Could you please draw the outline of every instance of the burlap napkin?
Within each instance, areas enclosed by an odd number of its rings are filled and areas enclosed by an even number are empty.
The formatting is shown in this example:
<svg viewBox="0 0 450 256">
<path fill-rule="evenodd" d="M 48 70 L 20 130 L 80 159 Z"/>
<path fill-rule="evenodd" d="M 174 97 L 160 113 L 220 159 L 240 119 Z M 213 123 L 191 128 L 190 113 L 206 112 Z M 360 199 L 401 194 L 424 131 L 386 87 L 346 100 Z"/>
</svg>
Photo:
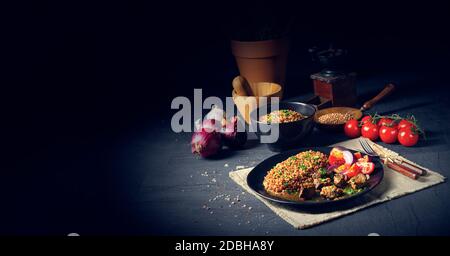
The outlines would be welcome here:
<svg viewBox="0 0 450 256">
<path fill-rule="evenodd" d="M 254 195 L 278 215 L 296 228 L 303 229 L 352 213 L 370 206 L 400 197 L 426 188 L 440 183 L 444 182 L 445 177 L 437 173 L 426 168 L 428 172 L 426 176 L 422 176 L 417 180 L 413 180 L 387 168 L 383 167 L 385 171 L 383 181 L 374 189 L 360 198 L 357 203 L 353 203 L 349 207 L 342 209 L 337 209 L 336 211 L 320 212 L 313 213 L 301 211 L 297 209 L 291 209 L 281 205 L 275 204 L 259 196 L 250 189 L 247 185 L 246 179 L 248 174 L 252 168 L 248 168 L 229 172 L 229 177 L 249 193 Z M 350 149 L 359 151 L 363 151 L 357 139 L 354 139 L 338 143 L 332 146 L 340 145 Z M 377 144 L 383 151 L 387 149 Z M 392 154 L 396 152 L 386 151 Z"/>
</svg>

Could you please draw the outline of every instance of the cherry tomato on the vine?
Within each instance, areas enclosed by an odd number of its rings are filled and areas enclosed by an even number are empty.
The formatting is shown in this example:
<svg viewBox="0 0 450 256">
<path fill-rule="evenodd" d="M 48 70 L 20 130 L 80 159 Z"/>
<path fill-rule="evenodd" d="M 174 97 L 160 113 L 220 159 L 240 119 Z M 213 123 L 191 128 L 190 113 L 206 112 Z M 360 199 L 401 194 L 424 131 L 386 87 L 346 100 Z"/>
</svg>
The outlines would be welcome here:
<svg viewBox="0 0 450 256">
<path fill-rule="evenodd" d="M 377 125 L 370 122 L 368 122 L 362 125 L 361 132 L 362 136 L 369 139 L 373 141 L 377 140 L 379 136 L 379 129 Z"/>
<path fill-rule="evenodd" d="M 380 139 L 385 143 L 390 144 L 395 143 L 397 140 L 398 135 L 398 131 L 396 127 L 382 126 L 381 125 L 379 132 Z"/>
<path fill-rule="evenodd" d="M 398 133 L 398 140 L 403 146 L 407 146 L 408 147 L 413 146 L 417 143 L 419 139 L 419 135 L 417 131 L 414 127 L 408 127 L 406 128 L 400 129 Z"/>
<path fill-rule="evenodd" d="M 415 124 L 414 124 L 410 121 L 406 119 L 403 119 L 399 122 L 398 127 L 399 130 L 402 129 L 410 127 L 416 127 Z"/>
<path fill-rule="evenodd" d="M 362 134 L 358 125 L 358 121 L 354 119 L 350 119 L 352 120 L 347 121 L 344 127 L 344 132 L 348 137 L 353 138 L 359 137 Z"/>
<path fill-rule="evenodd" d="M 362 125 L 368 122 L 372 122 L 372 117 L 368 115 L 364 116 L 361 120 L 361 123 Z"/>
<path fill-rule="evenodd" d="M 379 127 L 384 126 L 389 126 L 397 128 L 396 127 L 395 121 L 389 118 L 381 118 L 377 123 L 377 124 Z"/>
</svg>

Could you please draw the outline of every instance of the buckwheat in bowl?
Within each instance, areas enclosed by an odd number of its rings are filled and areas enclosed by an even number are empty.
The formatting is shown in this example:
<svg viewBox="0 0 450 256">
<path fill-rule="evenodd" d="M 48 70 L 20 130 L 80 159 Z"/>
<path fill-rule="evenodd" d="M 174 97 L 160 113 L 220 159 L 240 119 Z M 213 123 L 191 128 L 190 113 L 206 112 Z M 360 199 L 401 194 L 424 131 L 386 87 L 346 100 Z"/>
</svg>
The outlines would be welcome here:
<svg viewBox="0 0 450 256">
<path fill-rule="evenodd" d="M 261 117 L 260 116 L 260 121 L 264 123 L 286 123 L 298 121 L 303 119 L 307 117 L 308 116 L 302 115 L 302 114 L 292 110 L 288 109 L 283 109 L 281 110 L 275 110 Z"/>
</svg>

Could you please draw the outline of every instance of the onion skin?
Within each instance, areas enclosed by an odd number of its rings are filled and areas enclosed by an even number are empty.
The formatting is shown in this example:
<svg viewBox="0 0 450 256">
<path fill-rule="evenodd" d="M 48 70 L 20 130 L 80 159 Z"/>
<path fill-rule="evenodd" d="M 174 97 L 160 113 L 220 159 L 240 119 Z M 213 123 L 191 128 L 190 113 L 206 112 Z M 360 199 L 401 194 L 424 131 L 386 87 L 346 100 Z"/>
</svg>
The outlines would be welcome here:
<svg viewBox="0 0 450 256">
<path fill-rule="evenodd" d="M 200 131 L 196 131 L 193 135 L 191 141 L 191 151 L 193 154 L 197 154 L 205 158 L 212 156 L 218 153 L 222 146 L 220 133 L 213 131 L 208 131 L 205 129 L 201 129 Z"/>
<path fill-rule="evenodd" d="M 237 129 L 238 121 L 237 117 L 233 117 L 231 121 L 232 122 L 227 123 L 221 133 L 222 135 L 223 141 L 225 145 L 231 148 L 239 148 L 243 146 L 246 143 L 247 139 L 247 133 L 245 132 L 238 132 Z"/>
<path fill-rule="evenodd" d="M 354 163 L 354 158 L 353 154 L 349 151 L 347 150 L 343 150 L 345 151 L 342 151 L 345 162 L 350 165 Z"/>
<path fill-rule="evenodd" d="M 332 150 L 336 150 L 341 152 L 345 151 L 349 151 L 344 147 L 340 146 L 335 146 L 335 148 L 334 146 Z"/>
<path fill-rule="evenodd" d="M 203 129 L 208 132 L 212 132 L 212 131 L 216 132 L 220 132 L 222 125 L 215 119 L 205 119 L 202 123 L 200 129 Z"/>
<path fill-rule="evenodd" d="M 327 167 L 327 171 L 328 173 L 333 172 L 334 172 L 337 167 L 340 167 L 335 165 L 331 165 Z"/>
</svg>

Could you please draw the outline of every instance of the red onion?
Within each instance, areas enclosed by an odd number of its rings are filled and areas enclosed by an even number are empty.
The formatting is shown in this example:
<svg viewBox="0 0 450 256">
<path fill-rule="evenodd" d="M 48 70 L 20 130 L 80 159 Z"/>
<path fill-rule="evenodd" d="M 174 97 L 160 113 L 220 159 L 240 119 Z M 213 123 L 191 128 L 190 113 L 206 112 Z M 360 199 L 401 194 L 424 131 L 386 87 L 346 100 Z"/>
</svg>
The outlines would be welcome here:
<svg viewBox="0 0 450 256">
<path fill-rule="evenodd" d="M 208 132 L 214 131 L 216 132 L 220 132 L 222 126 L 219 122 L 218 120 L 214 119 L 205 119 L 202 123 L 200 130 L 203 129 L 207 131 Z"/>
<path fill-rule="evenodd" d="M 220 133 L 213 131 L 208 131 L 204 129 L 199 130 L 201 131 L 196 131 L 193 135 L 191 141 L 191 149 L 192 153 L 197 154 L 203 157 L 208 157 L 218 153 L 221 148 L 221 138 Z"/>
<path fill-rule="evenodd" d="M 226 124 L 225 128 L 222 131 L 222 135 L 224 142 L 224 144 L 232 148 L 237 148 L 242 146 L 246 143 L 247 139 L 247 134 L 244 130 L 244 132 L 238 132 L 237 129 L 238 121 L 237 117 L 233 117 L 230 122 Z"/>
<path fill-rule="evenodd" d="M 343 152 L 342 150 L 344 161 L 345 159 L 345 163 L 350 165 L 353 164 L 354 160 L 354 156 L 353 155 L 350 151 L 346 150 L 344 150 Z"/>
<path fill-rule="evenodd" d="M 337 167 L 340 167 L 336 165 L 331 165 L 327 167 L 327 172 L 330 173 L 334 172 Z"/>
</svg>

